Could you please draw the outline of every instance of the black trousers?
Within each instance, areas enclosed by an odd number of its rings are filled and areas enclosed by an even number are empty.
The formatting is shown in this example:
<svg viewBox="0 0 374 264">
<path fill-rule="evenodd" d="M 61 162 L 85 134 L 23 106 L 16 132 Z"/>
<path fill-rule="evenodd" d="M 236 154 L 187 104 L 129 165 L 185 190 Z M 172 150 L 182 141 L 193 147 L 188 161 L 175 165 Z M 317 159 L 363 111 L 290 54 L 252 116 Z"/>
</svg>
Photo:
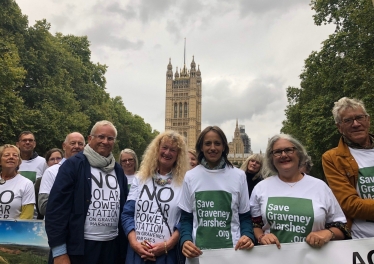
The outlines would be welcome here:
<svg viewBox="0 0 374 264">
<path fill-rule="evenodd" d="M 118 237 L 110 241 L 100 241 L 84 240 L 84 249 L 85 255 L 69 255 L 70 260 L 71 264 L 96 264 L 121 263 L 120 254 L 118 246 Z M 50 253 L 49 263 L 53 263 L 53 259 Z M 124 263 L 124 261 L 121 262 Z"/>
</svg>

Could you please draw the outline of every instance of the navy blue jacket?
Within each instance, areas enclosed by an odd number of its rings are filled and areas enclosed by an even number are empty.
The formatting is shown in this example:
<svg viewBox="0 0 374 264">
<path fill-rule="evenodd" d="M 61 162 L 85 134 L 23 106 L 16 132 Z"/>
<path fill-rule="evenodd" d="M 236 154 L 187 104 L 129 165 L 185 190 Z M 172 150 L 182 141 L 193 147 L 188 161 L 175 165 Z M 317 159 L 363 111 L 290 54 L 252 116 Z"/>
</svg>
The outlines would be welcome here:
<svg viewBox="0 0 374 264">
<path fill-rule="evenodd" d="M 60 167 L 54 184 L 50 193 L 46 210 L 45 225 L 48 238 L 48 244 L 52 248 L 66 243 L 68 255 L 84 255 L 84 226 L 86 217 L 91 199 L 91 167 L 86 157 L 81 152 L 66 160 Z M 120 165 L 116 163 L 114 168 L 117 178 L 120 190 L 120 216 L 128 195 L 127 179 Z M 122 250 L 126 251 L 126 237 L 119 219 L 118 227 L 120 246 Z"/>
</svg>

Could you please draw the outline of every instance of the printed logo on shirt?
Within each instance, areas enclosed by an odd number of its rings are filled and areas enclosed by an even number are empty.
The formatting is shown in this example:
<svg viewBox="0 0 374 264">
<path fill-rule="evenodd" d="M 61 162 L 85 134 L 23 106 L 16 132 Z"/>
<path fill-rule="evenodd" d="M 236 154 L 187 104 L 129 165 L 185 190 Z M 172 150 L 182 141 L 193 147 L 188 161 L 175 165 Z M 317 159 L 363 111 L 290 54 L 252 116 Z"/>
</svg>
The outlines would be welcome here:
<svg viewBox="0 0 374 264">
<path fill-rule="evenodd" d="M 299 242 L 303 242 L 312 229 L 314 221 L 314 214 L 312 200 L 303 198 L 283 197 L 269 197 L 266 207 L 266 216 L 267 220 L 270 225 L 270 232 L 274 234 L 278 239 L 282 243 Z"/>
<path fill-rule="evenodd" d="M 35 171 L 18 171 L 18 173 L 32 181 L 34 183 L 35 183 L 37 174 Z"/>
<path fill-rule="evenodd" d="M 156 186 L 155 189 L 152 185 L 149 189 L 149 186 L 145 184 L 142 189 L 140 193 L 139 198 L 136 205 L 136 236 L 138 241 L 148 240 L 149 242 L 154 243 L 157 241 L 163 241 L 169 237 L 170 233 L 168 228 L 165 223 L 169 217 L 170 203 L 173 199 L 175 194 L 172 188 L 164 186 Z M 157 200 L 161 208 L 162 214 L 160 211 Z M 172 233 L 173 231 L 173 226 L 170 226 Z M 162 219 L 164 215 L 165 219 Z"/>
<path fill-rule="evenodd" d="M 359 169 L 358 182 L 358 188 L 361 198 L 368 199 L 374 199 L 374 167 L 365 167 L 367 168 L 363 168 Z"/>
<path fill-rule="evenodd" d="M 14 192 L 10 190 L 6 190 L 0 193 L 0 218 L 5 219 L 9 218 L 12 207 L 11 205 L 14 199 Z"/>
<path fill-rule="evenodd" d="M 202 249 L 230 248 L 233 246 L 231 230 L 232 212 L 231 208 L 232 198 L 232 194 L 224 191 L 203 191 L 195 193 L 195 198 L 198 227 L 196 233 L 196 246 Z"/>
<path fill-rule="evenodd" d="M 116 227 L 118 223 L 120 207 L 120 198 L 118 182 L 116 176 L 111 174 L 107 174 L 103 175 L 103 173 L 99 171 L 99 178 L 97 178 L 92 173 L 92 192 L 91 203 L 89 209 L 87 213 L 87 217 L 89 220 L 89 226 L 111 226 Z"/>
</svg>

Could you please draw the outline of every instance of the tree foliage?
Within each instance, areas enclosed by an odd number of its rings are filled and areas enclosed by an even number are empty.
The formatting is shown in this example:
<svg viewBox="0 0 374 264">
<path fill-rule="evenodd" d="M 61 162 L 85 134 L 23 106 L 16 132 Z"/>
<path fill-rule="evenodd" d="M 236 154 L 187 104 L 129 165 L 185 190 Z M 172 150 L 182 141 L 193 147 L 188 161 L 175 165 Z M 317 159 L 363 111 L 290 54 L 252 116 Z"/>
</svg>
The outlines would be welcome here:
<svg viewBox="0 0 374 264">
<path fill-rule="evenodd" d="M 300 76 L 301 80 L 300 88 L 292 87 L 287 88 L 288 105 L 286 111 L 286 119 L 283 123 L 282 132 L 292 134 L 305 145 L 315 164 L 312 174 L 320 178 L 324 178 L 321 162 L 321 157 L 324 152 L 337 145 L 340 136 L 334 123 L 331 111 L 335 101 L 345 96 L 363 100 L 369 113 L 374 113 L 374 54 L 373 50 L 374 44 L 374 8 L 371 0 L 313 0 L 311 6 L 315 11 L 314 20 L 316 25 L 331 23 L 335 24 L 335 31 L 324 43 L 320 52 L 312 52 L 305 62 L 305 68 Z"/>
<path fill-rule="evenodd" d="M 49 148 L 60 147 L 66 135 L 74 131 L 81 132 L 84 136 L 88 135 L 93 124 L 104 119 L 112 121 L 118 130 L 118 138 L 115 149 L 117 153 L 124 148 L 133 148 L 140 157 L 146 147 L 158 132 L 153 130 L 142 118 L 127 111 L 120 96 L 112 99 L 106 91 L 106 83 L 105 74 L 108 66 L 91 62 L 90 43 L 86 36 L 64 35 L 60 33 L 53 35 L 49 32 L 50 24 L 45 20 L 37 21 L 34 25 L 29 27 L 27 17 L 23 15 L 14 0 L 3 0 L 0 5 L 1 9 L 0 18 L 0 144 L 15 142 L 19 133 L 24 130 L 29 130 L 35 133 L 37 141 L 37 151 L 43 155 Z"/>
</svg>

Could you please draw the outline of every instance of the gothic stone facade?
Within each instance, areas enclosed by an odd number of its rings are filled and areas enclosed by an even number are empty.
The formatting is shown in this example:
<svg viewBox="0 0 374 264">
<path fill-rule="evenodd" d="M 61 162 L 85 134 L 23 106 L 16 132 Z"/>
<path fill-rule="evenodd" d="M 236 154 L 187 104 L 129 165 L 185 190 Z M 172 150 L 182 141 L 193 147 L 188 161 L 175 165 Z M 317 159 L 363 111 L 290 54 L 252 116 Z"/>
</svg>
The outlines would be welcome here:
<svg viewBox="0 0 374 264">
<path fill-rule="evenodd" d="M 199 67 L 196 70 L 196 64 L 193 57 L 190 70 L 187 70 L 186 65 L 179 72 L 177 67 L 174 76 L 170 58 L 167 66 L 166 79 L 166 95 L 165 118 L 165 130 L 174 130 L 178 132 L 186 138 L 187 146 L 194 149 L 197 138 L 201 131 L 201 108 L 202 86 L 202 82 L 201 73 Z"/>
<path fill-rule="evenodd" d="M 241 165 L 249 156 L 253 154 L 253 153 L 251 149 L 251 145 L 250 140 L 245 132 L 245 127 L 243 126 L 238 127 L 238 119 L 236 122 L 236 126 L 233 140 L 229 144 L 229 152 L 228 157 L 229 161 L 233 163 L 235 165 Z"/>
</svg>

